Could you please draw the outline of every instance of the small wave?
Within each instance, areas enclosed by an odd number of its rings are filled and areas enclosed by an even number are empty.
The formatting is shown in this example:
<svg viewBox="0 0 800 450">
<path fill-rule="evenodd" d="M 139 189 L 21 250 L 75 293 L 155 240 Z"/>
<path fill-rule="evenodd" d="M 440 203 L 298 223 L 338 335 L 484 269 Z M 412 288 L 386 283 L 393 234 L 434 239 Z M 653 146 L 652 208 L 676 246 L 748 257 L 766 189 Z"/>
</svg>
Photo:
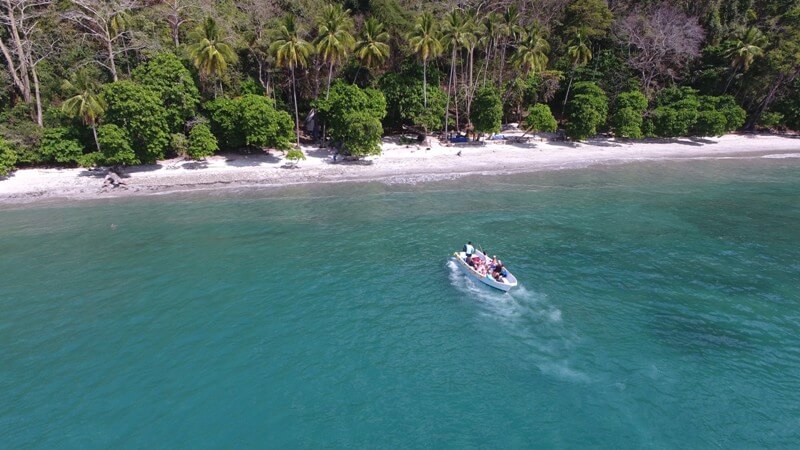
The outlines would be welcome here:
<svg viewBox="0 0 800 450">
<path fill-rule="evenodd" d="M 561 379 L 569 381 L 582 382 L 586 383 L 591 381 L 589 376 L 577 370 L 573 369 L 568 366 L 566 361 L 561 361 L 559 362 L 548 362 L 539 365 L 539 369 L 545 374 Z"/>
<path fill-rule="evenodd" d="M 771 159 L 779 159 L 796 158 L 800 158 L 800 153 L 784 153 L 782 154 L 773 154 L 763 155 L 762 158 Z"/>
</svg>

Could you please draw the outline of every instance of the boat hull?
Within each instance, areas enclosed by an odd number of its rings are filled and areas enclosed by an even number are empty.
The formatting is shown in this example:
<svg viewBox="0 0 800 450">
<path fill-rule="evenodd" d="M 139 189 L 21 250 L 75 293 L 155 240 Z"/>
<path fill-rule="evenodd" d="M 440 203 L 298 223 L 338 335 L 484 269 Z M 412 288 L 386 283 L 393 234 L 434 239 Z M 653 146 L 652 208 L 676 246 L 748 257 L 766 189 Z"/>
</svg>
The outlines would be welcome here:
<svg viewBox="0 0 800 450">
<path fill-rule="evenodd" d="M 517 279 L 510 273 L 509 273 L 505 283 L 502 283 L 497 281 L 489 275 L 482 275 L 467 264 L 466 260 L 466 256 L 464 252 L 455 252 L 453 257 L 461 271 L 471 278 L 493 288 L 507 293 L 513 287 L 517 286 Z M 485 260 L 487 257 L 478 251 L 474 254 Z"/>
</svg>

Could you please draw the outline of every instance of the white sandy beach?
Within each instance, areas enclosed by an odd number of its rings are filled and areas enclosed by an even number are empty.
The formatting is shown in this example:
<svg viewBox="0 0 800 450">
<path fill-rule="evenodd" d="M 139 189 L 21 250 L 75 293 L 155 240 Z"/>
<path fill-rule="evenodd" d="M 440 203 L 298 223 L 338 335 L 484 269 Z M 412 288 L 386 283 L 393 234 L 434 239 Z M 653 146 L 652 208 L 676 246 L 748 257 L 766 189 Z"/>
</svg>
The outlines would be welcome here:
<svg viewBox="0 0 800 450">
<path fill-rule="evenodd" d="M 524 145 L 489 141 L 483 146 L 464 144 L 457 146 L 444 146 L 434 139 L 430 149 L 414 145 L 399 145 L 395 139 L 386 138 L 382 155 L 359 161 L 334 161 L 327 150 L 310 147 L 303 148 L 308 158 L 295 168 L 289 168 L 281 152 L 249 155 L 232 154 L 215 156 L 203 161 L 188 161 L 181 158 L 162 161 L 158 165 L 133 167 L 126 170 L 126 187 L 108 189 L 103 187 L 105 171 L 91 171 L 84 169 L 21 169 L 0 181 L 0 203 L 26 203 L 44 199 L 89 199 L 237 186 L 277 186 L 294 184 L 376 180 L 392 183 L 401 183 L 458 177 L 473 174 L 501 174 L 583 167 L 600 164 L 615 164 L 638 161 L 733 157 L 800 157 L 800 139 L 788 136 L 760 135 L 729 135 L 718 138 L 690 139 L 644 142 L 628 142 L 603 139 L 576 144 L 564 142 L 534 140 Z"/>
</svg>

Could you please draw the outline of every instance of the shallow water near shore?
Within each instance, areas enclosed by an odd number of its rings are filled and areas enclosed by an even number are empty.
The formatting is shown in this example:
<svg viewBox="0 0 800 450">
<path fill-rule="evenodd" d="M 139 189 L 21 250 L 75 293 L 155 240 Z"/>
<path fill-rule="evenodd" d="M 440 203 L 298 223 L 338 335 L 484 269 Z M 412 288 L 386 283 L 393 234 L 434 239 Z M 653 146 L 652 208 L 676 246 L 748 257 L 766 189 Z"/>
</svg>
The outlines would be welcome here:
<svg viewBox="0 0 800 450">
<path fill-rule="evenodd" d="M 0 210 L 0 448 L 219 447 L 532 447 L 798 447 L 800 437 L 800 159 L 788 158 L 647 163 L 533 174 L 469 178 L 412 185 L 375 183 L 296 186 L 277 190 L 239 189 Z M 447 258 L 469 238 L 505 261 L 522 285 L 507 295 L 468 281 Z"/>
</svg>

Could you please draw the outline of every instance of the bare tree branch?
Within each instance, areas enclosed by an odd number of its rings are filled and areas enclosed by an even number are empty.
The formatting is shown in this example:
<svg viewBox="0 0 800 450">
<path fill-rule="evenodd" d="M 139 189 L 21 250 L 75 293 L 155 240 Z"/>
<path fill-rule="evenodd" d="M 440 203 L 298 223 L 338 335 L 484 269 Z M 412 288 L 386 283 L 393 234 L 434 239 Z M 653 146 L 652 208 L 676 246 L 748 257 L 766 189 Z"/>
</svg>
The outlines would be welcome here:
<svg viewBox="0 0 800 450">
<path fill-rule="evenodd" d="M 635 69 L 640 72 L 645 90 L 649 95 L 657 86 L 659 81 L 668 79 L 674 81 L 681 78 L 682 70 L 694 59 L 700 56 L 700 48 L 705 36 L 697 18 L 689 16 L 666 2 L 651 8 L 638 7 L 625 17 L 617 22 L 617 40 L 628 47 L 629 53 L 628 62 Z"/>
</svg>

